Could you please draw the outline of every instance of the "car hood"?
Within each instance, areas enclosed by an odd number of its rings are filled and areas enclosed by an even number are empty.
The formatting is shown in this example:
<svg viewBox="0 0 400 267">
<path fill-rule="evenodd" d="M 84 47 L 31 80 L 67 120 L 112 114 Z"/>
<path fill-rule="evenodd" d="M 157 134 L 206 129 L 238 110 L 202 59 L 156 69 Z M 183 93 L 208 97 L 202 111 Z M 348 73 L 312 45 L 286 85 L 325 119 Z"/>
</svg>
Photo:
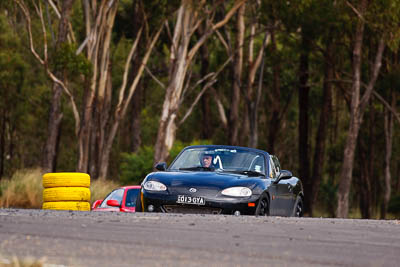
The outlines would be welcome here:
<svg viewBox="0 0 400 267">
<path fill-rule="evenodd" d="M 171 171 L 167 171 L 165 172 L 158 172 L 152 173 L 148 175 L 146 181 L 158 181 L 166 185 L 169 190 L 192 187 L 213 189 L 216 190 L 222 190 L 229 187 L 240 186 L 245 186 L 251 189 L 255 187 L 257 183 L 261 181 L 261 177 L 250 177 L 246 175 L 225 172 L 205 171 L 181 171 L 177 172 Z"/>
</svg>

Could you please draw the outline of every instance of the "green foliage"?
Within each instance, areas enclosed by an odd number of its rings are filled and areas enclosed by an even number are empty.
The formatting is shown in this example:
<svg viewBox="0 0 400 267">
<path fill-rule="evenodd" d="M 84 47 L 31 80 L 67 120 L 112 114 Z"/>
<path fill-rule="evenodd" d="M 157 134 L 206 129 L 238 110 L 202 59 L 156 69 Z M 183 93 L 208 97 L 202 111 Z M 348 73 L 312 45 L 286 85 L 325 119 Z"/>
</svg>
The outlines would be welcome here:
<svg viewBox="0 0 400 267">
<path fill-rule="evenodd" d="M 367 25 L 377 34 L 377 38 L 379 38 L 383 35 L 385 35 L 388 47 L 394 52 L 398 50 L 400 42 L 400 29 L 399 25 L 400 21 L 400 2 L 397 0 L 375 0 L 369 5 L 368 10 L 366 17 L 367 21 Z"/>
<path fill-rule="evenodd" d="M 1 90 L 0 95 L 5 94 L 9 95 L 12 91 L 16 92 L 16 88 L 20 88 L 24 79 L 24 73 L 27 66 L 18 50 L 19 45 L 19 38 L 9 29 L 7 24 L 6 19 L 3 15 L 0 15 L 0 86 L 8 90 Z"/>
<path fill-rule="evenodd" d="M 129 39 L 123 37 L 119 41 L 114 51 L 112 61 L 113 62 L 112 73 L 113 81 L 112 79 L 113 84 L 113 88 L 120 88 L 122 82 L 124 71 L 126 58 L 128 57 L 133 41 Z M 116 92 L 119 90 L 113 90 Z M 129 84 L 128 87 L 129 89 Z"/>
<path fill-rule="evenodd" d="M 125 185 L 132 184 L 140 184 L 143 179 L 153 170 L 153 162 L 154 148 L 151 146 L 143 146 L 135 153 L 122 153 L 122 162 L 120 166 L 121 173 L 120 178 L 121 183 Z M 203 140 L 195 140 L 189 144 L 178 141 L 175 142 L 173 147 L 170 152 L 170 156 L 167 163 L 170 164 L 184 147 L 191 145 L 209 144 L 209 141 Z"/>
<path fill-rule="evenodd" d="M 120 167 L 121 172 L 120 176 L 120 180 L 122 184 L 126 185 L 131 184 L 139 184 L 144 179 L 146 175 L 152 171 L 153 167 L 153 159 L 154 151 L 153 147 L 149 146 L 143 146 L 135 153 L 122 153 L 122 161 Z"/>
<path fill-rule="evenodd" d="M 76 55 L 77 45 L 75 44 L 63 43 L 59 49 L 55 52 L 52 58 L 54 58 L 53 63 L 55 68 L 61 70 L 66 70 L 71 78 L 74 76 L 81 74 L 86 75 L 90 75 L 92 66 L 88 59 L 87 59 L 83 53 Z"/>
<path fill-rule="evenodd" d="M 337 195 L 338 185 L 333 183 L 333 179 L 328 179 L 328 180 L 322 183 L 321 183 L 319 196 L 320 202 L 325 209 L 327 211 L 328 211 L 330 217 L 334 217 L 335 215 L 336 206 L 337 202 Z"/>
<path fill-rule="evenodd" d="M 265 29 L 269 29 L 273 37 L 264 54 L 265 64 L 262 96 L 259 108 L 259 148 L 269 150 L 269 134 L 273 131 L 279 131 L 275 143 L 275 151 L 285 168 L 295 171 L 299 168 L 298 163 L 298 85 L 299 55 L 305 52 L 309 55 L 309 130 L 310 156 L 313 155 L 321 108 L 325 66 L 333 64 L 335 72 L 326 141 L 326 160 L 323 167 L 323 180 L 319 191 L 320 211 L 333 217 L 336 203 L 336 193 L 349 121 L 349 105 L 352 71 L 352 52 L 355 28 L 359 18 L 352 6 L 357 9 L 359 1 L 307 0 L 302 1 L 290 0 L 286 1 L 264 0 L 259 7 L 257 1 L 246 1 L 245 20 L 246 26 L 256 21 L 255 51 L 261 46 Z M 9 177 L 17 170 L 39 165 L 47 132 L 47 119 L 51 107 L 52 83 L 29 49 L 25 21 L 17 5 L 11 1 L 0 1 L 0 128 L 5 125 L 3 154 L 4 176 Z M 143 33 L 133 60 L 136 65 L 146 51 L 151 36 L 164 24 L 163 30 L 147 65 L 148 69 L 162 84 L 167 85 L 170 78 L 171 47 L 177 12 L 182 0 L 165 0 L 143 1 L 120 0 L 113 30 L 110 48 L 112 87 L 110 111 L 115 106 L 126 59 L 139 28 L 143 26 Z M 156 137 L 166 91 L 145 71 L 139 85 L 140 99 L 134 103 L 140 106 L 140 127 L 141 147 L 137 153 L 121 153 L 129 151 L 133 141 L 129 134 L 132 130 L 132 116 L 129 109 L 127 115 L 121 123 L 121 130 L 114 143 L 110 164 L 110 176 L 126 184 L 138 184 L 153 168 L 153 148 Z M 383 35 L 389 48 L 385 50 L 383 65 L 375 90 L 389 102 L 393 92 L 399 93 L 400 87 L 399 78 L 398 55 L 400 35 L 400 1 L 393 0 L 368 1 L 362 56 L 362 73 L 363 83 L 368 82 L 378 40 Z M 63 71 L 81 112 L 89 81 L 80 79 L 82 75 L 88 77 L 91 73 L 92 67 L 84 52 L 76 56 L 76 49 L 87 38 L 82 3 L 76 0 L 71 12 L 70 22 L 76 41 L 61 46 L 55 51 L 52 36 L 56 36 L 59 21 L 51 7 L 45 17 L 49 48 L 50 69 Z M 208 102 L 201 100 L 186 121 L 178 126 L 176 140 L 167 160 L 169 164 L 185 146 L 191 144 L 229 144 L 229 132 L 222 126 L 218 108 L 210 88 L 208 93 Z M 203 64 L 208 66 L 207 73 L 215 72 L 237 48 L 236 15 L 231 20 L 218 32 L 228 45 L 228 53 L 218 36 L 214 33 L 205 43 L 209 54 L 207 59 L 200 54 L 196 55 L 185 80 L 185 96 L 177 113 L 178 122 L 193 103 L 200 88 L 191 89 L 194 83 L 202 78 Z M 57 162 L 57 170 L 73 171 L 77 162 L 77 141 L 74 130 L 75 121 L 66 95 L 62 99 L 63 118 Z M 365 144 L 375 145 L 375 159 L 384 159 L 383 139 L 383 106 L 374 97 L 368 109 L 359 136 Z M 232 61 L 219 75 L 212 89 L 217 92 L 229 120 L 233 85 L 232 68 L 236 63 Z M 247 80 L 249 27 L 245 29 L 244 60 L 240 94 L 241 146 L 247 144 L 244 120 L 247 104 L 245 100 Z M 234 4 L 233 0 L 216 2 L 207 0 L 207 9 L 199 10 L 199 15 L 204 18 L 201 28 L 211 23 L 205 16 L 214 10 L 212 5 L 216 4 L 216 13 L 213 21 L 220 21 Z M 32 16 L 33 42 L 38 53 L 43 56 L 43 35 L 40 21 L 31 1 L 25 1 Z M 397 173 L 400 152 L 398 124 L 394 124 L 392 173 Z M 203 128 L 204 112 L 203 105 L 207 105 L 210 112 L 210 129 L 206 132 L 210 139 L 206 141 L 196 141 L 204 138 Z M 365 163 L 356 157 L 354 165 L 354 185 L 359 182 L 357 175 Z M 275 105 L 278 105 L 280 120 L 276 125 L 270 125 Z M 374 114 L 377 131 L 369 131 L 370 125 L 366 123 L 370 114 Z M 379 176 L 373 194 L 377 197 L 383 190 Z M 356 207 L 359 187 L 353 186 L 351 194 L 355 200 L 351 204 Z M 326 59 L 327 44 L 333 44 L 333 59 Z M 375 160 L 373 169 L 382 170 L 383 160 Z M 190 41 L 191 47 L 200 36 L 196 31 Z M 131 69 L 129 76 L 130 82 L 135 70 Z M 376 197 L 376 206 L 380 205 L 381 198 Z M 392 202 L 397 204 L 397 197 L 393 197 Z M 97 143 L 99 136 L 92 135 Z M 271 47 L 272 39 L 277 47 Z M 400 101 L 397 95 L 397 106 Z"/>
<path fill-rule="evenodd" d="M 389 202 L 388 207 L 388 212 L 395 214 L 399 216 L 400 216 L 400 194 L 392 196 Z"/>
<path fill-rule="evenodd" d="M 10 177 L 17 169 L 36 166 L 40 158 L 41 146 L 39 145 L 45 136 L 43 132 L 45 128 L 44 124 L 48 106 L 48 99 L 45 93 L 47 89 L 42 66 L 38 66 L 22 44 L 21 35 L 11 27 L 4 13 L 0 13 L 0 127 L 4 127 L 2 148 L 3 154 L 0 158 L 3 159 L 4 175 Z"/>
<path fill-rule="evenodd" d="M 392 90 L 394 90 L 398 92 L 400 92 L 400 78 L 399 80 L 400 74 L 400 65 L 394 65 L 392 69 L 388 70 L 387 71 L 387 72 L 382 74 L 380 79 L 377 84 L 377 90 L 382 96 L 386 96 L 386 99 L 390 99 L 390 95 Z"/>
</svg>

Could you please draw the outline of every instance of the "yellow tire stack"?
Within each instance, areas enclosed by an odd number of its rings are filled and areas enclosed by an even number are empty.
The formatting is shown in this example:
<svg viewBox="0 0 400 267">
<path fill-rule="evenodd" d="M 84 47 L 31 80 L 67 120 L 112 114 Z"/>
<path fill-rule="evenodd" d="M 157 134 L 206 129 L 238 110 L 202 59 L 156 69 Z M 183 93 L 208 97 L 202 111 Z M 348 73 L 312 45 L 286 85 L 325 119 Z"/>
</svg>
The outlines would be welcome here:
<svg viewBox="0 0 400 267">
<path fill-rule="evenodd" d="M 85 173 L 48 173 L 43 175 L 43 204 L 42 209 L 64 210 L 71 210 L 90 211 L 90 176 Z"/>
</svg>

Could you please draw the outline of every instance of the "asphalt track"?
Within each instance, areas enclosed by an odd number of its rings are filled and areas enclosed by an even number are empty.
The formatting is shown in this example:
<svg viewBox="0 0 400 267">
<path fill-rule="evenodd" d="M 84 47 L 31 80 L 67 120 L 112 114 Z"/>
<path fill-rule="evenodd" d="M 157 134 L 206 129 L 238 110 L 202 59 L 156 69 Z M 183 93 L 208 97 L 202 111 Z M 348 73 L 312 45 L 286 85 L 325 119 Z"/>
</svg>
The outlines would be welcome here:
<svg viewBox="0 0 400 267">
<path fill-rule="evenodd" d="M 110 212 L 94 212 L 0 209 L 0 266 L 16 255 L 20 260 L 29 257 L 42 260 L 47 266 L 208 266 L 400 266 L 400 221 L 396 220 L 392 221 L 307 218 L 262 217 L 209 215 L 189 215 L 146 213 L 127 214 Z"/>
</svg>

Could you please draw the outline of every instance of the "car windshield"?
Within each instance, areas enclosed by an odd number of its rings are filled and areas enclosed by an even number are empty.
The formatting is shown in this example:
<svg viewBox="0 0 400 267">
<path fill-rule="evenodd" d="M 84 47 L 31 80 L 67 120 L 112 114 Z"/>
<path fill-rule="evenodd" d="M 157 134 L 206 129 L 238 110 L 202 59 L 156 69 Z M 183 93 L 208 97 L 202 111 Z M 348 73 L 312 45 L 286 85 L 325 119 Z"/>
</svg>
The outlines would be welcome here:
<svg viewBox="0 0 400 267">
<path fill-rule="evenodd" d="M 123 195 L 125 190 L 120 188 L 113 191 L 104 199 L 100 206 L 100 208 L 113 208 L 112 206 L 108 206 L 107 203 L 108 200 L 117 200 L 120 204 L 122 201 Z"/>
<path fill-rule="evenodd" d="M 196 148 L 190 148 L 182 152 L 175 160 L 170 167 L 169 170 L 182 170 L 195 171 L 200 170 L 219 171 L 244 172 L 247 174 L 265 174 L 265 163 L 264 156 L 260 153 L 238 148 L 221 148 L 200 147 Z"/>
</svg>

